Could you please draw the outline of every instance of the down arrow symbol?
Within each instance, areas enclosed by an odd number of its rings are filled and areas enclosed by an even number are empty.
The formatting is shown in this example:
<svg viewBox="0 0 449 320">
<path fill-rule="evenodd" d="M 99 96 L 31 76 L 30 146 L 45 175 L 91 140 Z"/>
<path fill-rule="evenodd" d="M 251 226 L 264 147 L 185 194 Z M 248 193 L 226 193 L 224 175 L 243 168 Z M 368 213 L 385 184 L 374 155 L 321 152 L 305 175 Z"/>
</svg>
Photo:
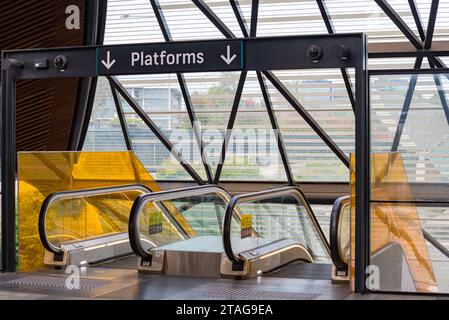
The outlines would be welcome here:
<svg viewBox="0 0 449 320">
<path fill-rule="evenodd" d="M 226 64 L 228 65 L 232 63 L 232 61 L 236 58 L 236 54 L 235 54 L 231 56 L 230 47 L 228 44 L 227 49 L 227 56 L 221 55 L 221 57 Z"/>
<path fill-rule="evenodd" d="M 116 61 L 115 59 L 111 61 L 110 58 L 110 51 L 107 51 L 107 60 L 105 61 L 103 60 L 101 61 L 104 66 L 109 70 L 115 63 Z"/>
</svg>

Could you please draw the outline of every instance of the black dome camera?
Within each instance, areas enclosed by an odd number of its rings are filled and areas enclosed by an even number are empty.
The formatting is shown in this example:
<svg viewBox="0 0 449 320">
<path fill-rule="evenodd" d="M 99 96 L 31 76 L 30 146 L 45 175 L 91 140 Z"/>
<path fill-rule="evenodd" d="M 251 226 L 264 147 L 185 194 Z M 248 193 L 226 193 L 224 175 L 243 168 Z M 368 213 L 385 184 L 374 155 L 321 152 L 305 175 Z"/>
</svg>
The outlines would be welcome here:
<svg viewBox="0 0 449 320">
<path fill-rule="evenodd" d="M 307 56 L 314 62 L 318 62 L 318 61 L 322 56 L 322 51 L 321 47 L 315 44 L 311 45 L 307 48 Z"/>
<path fill-rule="evenodd" d="M 66 69 L 67 66 L 69 61 L 68 57 L 67 57 L 63 55 L 59 55 L 55 57 L 54 61 L 54 65 L 58 70 L 62 70 Z"/>
</svg>

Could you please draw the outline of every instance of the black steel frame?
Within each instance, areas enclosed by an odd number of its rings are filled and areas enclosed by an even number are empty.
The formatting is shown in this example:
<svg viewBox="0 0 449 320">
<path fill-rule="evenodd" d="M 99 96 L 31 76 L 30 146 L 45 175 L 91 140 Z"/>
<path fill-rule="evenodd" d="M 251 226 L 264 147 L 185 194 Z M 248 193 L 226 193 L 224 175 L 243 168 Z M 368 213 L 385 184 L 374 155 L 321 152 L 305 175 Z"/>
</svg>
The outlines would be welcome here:
<svg viewBox="0 0 449 320">
<path fill-rule="evenodd" d="M 449 79 L 449 75 L 442 68 L 447 68 L 439 56 L 447 56 L 447 52 L 432 50 L 432 42 L 439 0 L 433 0 L 431 5 L 429 23 L 425 31 L 415 0 L 408 0 L 411 12 L 419 34 L 419 38 L 385 0 L 376 0 L 377 4 L 417 50 L 408 52 L 375 52 L 368 54 L 365 47 L 365 54 L 370 58 L 389 58 L 412 57 L 416 58 L 414 69 L 408 73 L 415 75 L 428 72 L 421 69 L 423 59 L 427 58 L 434 74 L 443 74 Z M 276 119 L 264 81 L 264 75 L 298 112 L 338 157 L 349 167 L 349 160 L 346 156 L 272 72 L 262 71 L 257 73 L 264 99 L 273 129 L 277 129 Z M 356 117 L 356 142 L 357 156 L 361 161 L 357 161 L 357 198 L 357 210 L 367 209 L 368 194 L 361 194 L 360 190 L 369 191 L 368 178 L 363 184 L 362 179 L 369 177 L 368 167 L 364 156 L 369 155 L 369 112 L 363 112 Z M 369 218 L 358 213 L 357 217 L 356 236 L 359 245 L 356 249 L 356 255 L 363 257 L 356 267 L 356 289 L 361 292 L 365 290 L 363 268 L 368 262 L 367 254 L 369 246 L 367 235 L 369 234 Z M 242 71 L 227 127 L 228 129 L 222 148 L 222 152 L 215 176 L 213 178 L 207 159 L 203 158 L 208 182 L 219 182 L 230 134 L 234 124 L 246 76 L 246 71 Z M 354 111 L 358 110 L 357 105 L 366 104 L 368 100 L 356 102 L 360 94 L 367 96 L 366 88 L 368 84 L 367 69 L 365 65 L 362 70 L 356 71 L 356 79 L 355 97 L 349 76 L 345 68 L 341 70 L 349 98 Z M 228 0 L 244 37 L 256 37 L 259 5 L 259 0 L 253 0 L 251 6 L 251 22 L 249 28 L 242 13 L 238 0 Z M 196 118 L 185 81 L 182 74 L 177 74 L 178 79 L 197 143 L 203 157 L 203 148 L 201 134 L 195 126 Z M 193 4 L 229 39 L 237 38 L 232 32 L 203 0 L 192 0 Z M 392 149 L 397 149 L 408 112 L 416 83 L 412 76 Z M 118 81 L 109 79 L 128 150 L 132 148 L 132 142 L 127 131 L 126 120 L 120 116 L 122 110 L 117 92 L 124 96 L 126 92 L 118 90 Z M 127 101 L 156 135 L 172 152 L 176 154 L 169 142 L 129 95 Z M 2 72 L 3 84 L 3 105 L 14 104 L 15 88 L 7 83 L 13 78 L 13 70 Z M 173 41 L 158 0 L 149 0 L 166 41 Z M 4 188 L 3 195 L 11 190 L 14 180 L 10 173 L 14 171 L 14 161 L 3 161 L 2 167 Z M 316 0 L 324 23 L 329 34 L 335 33 L 331 17 L 325 5 L 325 0 Z M 283 142 L 282 138 L 277 142 L 290 185 L 294 182 Z M 2 121 L 7 132 L 14 132 L 14 123 L 15 115 L 13 110 L 4 110 Z M 14 222 L 11 218 L 3 216 L 2 235 L 11 240 Z M 13 152 L 15 142 L 13 137 L 3 138 L 2 151 L 4 155 L 9 151 Z M 84 120 L 79 142 L 75 148 L 80 149 L 85 137 L 90 111 Z M 375 70 L 369 74 L 399 74 L 401 70 Z M 14 202 L 5 198 L 2 202 L 3 212 L 14 207 Z M 189 166 L 185 168 L 195 180 L 203 183 L 201 178 Z M 447 117 L 449 115 L 445 98 L 439 90 L 440 98 Z M 14 255 L 10 249 L 3 248 L 2 253 L 7 259 Z M 89 93 L 88 109 L 92 107 L 95 88 Z M 104 22 L 100 28 L 100 42 L 104 31 Z M 435 76 L 435 84 L 439 86 L 439 76 Z M 9 266 L 2 270 L 12 270 Z"/>
<path fill-rule="evenodd" d="M 4 249 L 2 253 L 5 258 L 3 271 L 15 271 L 15 241 L 14 237 L 15 215 L 15 119 L 15 82 L 22 79 L 37 78 L 62 77 L 99 76 L 92 63 L 71 68 L 69 72 L 62 73 L 51 70 L 47 73 L 39 72 L 30 67 L 30 62 L 41 54 L 50 55 L 61 53 L 68 54 L 76 65 L 75 61 L 85 60 L 87 56 L 92 58 L 99 47 L 89 47 L 85 48 L 71 48 L 23 50 L 4 52 L 3 87 L 2 104 L 3 110 L 2 179 L 3 188 L 2 199 L 2 207 L 4 234 L 3 241 Z M 259 64 L 254 64 L 250 66 L 242 66 L 240 79 L 232 109 L 228 128 L 232 128 L 235 120 L 247 72 L 249 70 L 257 72 L 267 109 L 273 129 L 278 131 L 279 127 L 263 77 L 264 76 L 273 83 L 275 88 L 282 93 L 304 119 L 345 163 L 349 167 L 349 161 L 345 155 L 296 99 L 274 75 Z M 124 99 L 134 111 L 198 184 L 204 184 L 201 178 L 185 160 L 172 144 L 119 81 L 113 76 L 106 76 L 110 84 L 128 149 L 132 149 L 132 142 L 129 136 L 120 98 Z M 366 99 L 362 99 L 367 91 L 364 70 L 366 66 L 366 37 L 360 34 L 346 36 L 342 35 L 328 36 L 318 36 L 335 45 L 340 37 L 353 47 L 354 58 L 346 65 L 356 70 L 356 102 L 361 114 L 366 106 Z M 313 65 L 311 61 L 293 59 L 288 68 L 302 68 L 306 65 L 310 68 L 326 66 L 330 67 L 339 65 L 337 59 L 328 57 L 323 66 Z M 278 139 L 278 145 L 281 153 L 285 156 L 283 160 L 289 179 L 289 184 L 294 184 L 291 171 L 282 140 Z M 261 42 L 251 38 L 240 39 L 248 49 Z M 265 41 L 296 41 L 294 37 L 286 37 L 274 38 L 265 38 Z M 227 131 L 223 147 L 222 157 L 224 158 L 231 131 Z M 203 12 L 211 12 L 203 1 L 195 1 L 197 5 L 201 7 Z M 214 15 L 210 15 L 217 26 L 222 22 Z M 226 33 L 225 36 L 235 40 L 234 35 Z M 306 43 L 310 43 L 311 36 L 305 36 Z M 215 178 L 218 182 L 220 173 L 218 169 Z M 363 151 L 358 145 L 357 153 Z M 313 37 L 314 41 L 319 41 L 317 37 Z M 254 25 L 251 32 L 256 32 Z M 360 130 L 366 127 L 359 125 Z M 200 42 L 190 42 L 196 45 Z M 225 32 L 226 28 L 220 28 Z M 258 20 L 254 18 L 253 23 Z"/>
</svg>

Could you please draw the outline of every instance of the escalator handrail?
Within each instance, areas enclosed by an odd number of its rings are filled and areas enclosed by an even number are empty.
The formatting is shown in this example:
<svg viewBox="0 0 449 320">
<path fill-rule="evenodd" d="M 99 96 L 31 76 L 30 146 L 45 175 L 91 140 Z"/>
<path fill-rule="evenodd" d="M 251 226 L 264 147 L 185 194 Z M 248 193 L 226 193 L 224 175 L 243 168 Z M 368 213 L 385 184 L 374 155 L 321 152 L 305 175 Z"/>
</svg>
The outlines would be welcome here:
<svg viewBox="0 0 449 320">
<path fill-rule="evenodd" d="M 71 190 L 52 193 L 45 198 L 41 207 L 38 222 L 38 227 L 40 239 L 42 244 L 46 250 L 55 254 L 63 253 L 60 247 L 54 245 L 49 241 L 46 230 L 46 218 L 50 205 L 54 202 L 58 200 L 84 197 L 91 196 L 96 196 L 127 191 L 138 191 L 142 193 L 151 193 L 152 191 L 150 188 L 142 184 L 131 184 L 127 185 L 123 185 L 110 187 L 93 188 L 89 189 Z"/>
<path fill-rule="evenodd" d="M 344 260 L 342 256 L 340 251 L 341 247 L 340 240 L 341 239 L 339 226 L 340 226 L 341 215 L 343 211 L 342 209 L 350 202 L 350 196 L 344 196 L 335 200 L 331 212 L 330 220 L 329 235 L 331 254 L 331 259 L 338 271 L 342 271 L 347 270 L 348 264 Z"/>
<path fill-rule="evenodd" d="M 155 202 L 168 201 L 183 198 L 211 194 L 217 194 L 224 202 L 226 204 L 230 201 L 231 197 L 229 193 L 224 189 L 216 185 L 203 185 L 199 186 L 169 190 L 140 195 L 134 202 L 131 209 L 128 229 L 131 248 L 136 255 L 142 258 L 147 257 L 151 254 L 143 248 L 141 242 L 140 229 L 139 231 L 141 213 L 146 204 L 150 202 Z"/>
<path fill-rule="evenodd" d="M 235 254 L 232 248 L 231 237 L 231 222 L 238 203 L 256 201 L 290 195 L 296 199 L 298 203 L 304 205 L 309 216 L 316 229 L 317 229 L 320 237 L 323 242 L 327 252 L 330 256 L 330 247 L 325 235 L 320 226 L 303 192 L 298 187 L 292 186 L 280 188 L 239 195 L 232 197 L 226 208 L 223 223 L 223 245 L 225 253 L 230 261 L 238 264 L 241 260 L 238 255 Z"/>
</svg>

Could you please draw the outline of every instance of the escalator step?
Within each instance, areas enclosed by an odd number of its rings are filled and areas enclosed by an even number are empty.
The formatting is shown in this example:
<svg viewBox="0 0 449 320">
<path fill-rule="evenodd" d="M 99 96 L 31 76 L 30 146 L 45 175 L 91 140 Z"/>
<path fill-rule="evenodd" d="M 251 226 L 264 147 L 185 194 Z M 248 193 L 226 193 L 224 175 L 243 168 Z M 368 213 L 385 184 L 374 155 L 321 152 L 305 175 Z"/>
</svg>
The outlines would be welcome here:
<svg viewBox="0 0 449 320">
<path fill-rule="evenodd" d="M 305 263 L 301 261 L 297 261 L 290 264 L 275 270 L 267 274 L 264 274 L 264 277 L 294 278 L 303 279 L 314 279 L 329 280 L 331 279 L 332 265 L 330 264 L 321 264 Z"/>
</svg>

